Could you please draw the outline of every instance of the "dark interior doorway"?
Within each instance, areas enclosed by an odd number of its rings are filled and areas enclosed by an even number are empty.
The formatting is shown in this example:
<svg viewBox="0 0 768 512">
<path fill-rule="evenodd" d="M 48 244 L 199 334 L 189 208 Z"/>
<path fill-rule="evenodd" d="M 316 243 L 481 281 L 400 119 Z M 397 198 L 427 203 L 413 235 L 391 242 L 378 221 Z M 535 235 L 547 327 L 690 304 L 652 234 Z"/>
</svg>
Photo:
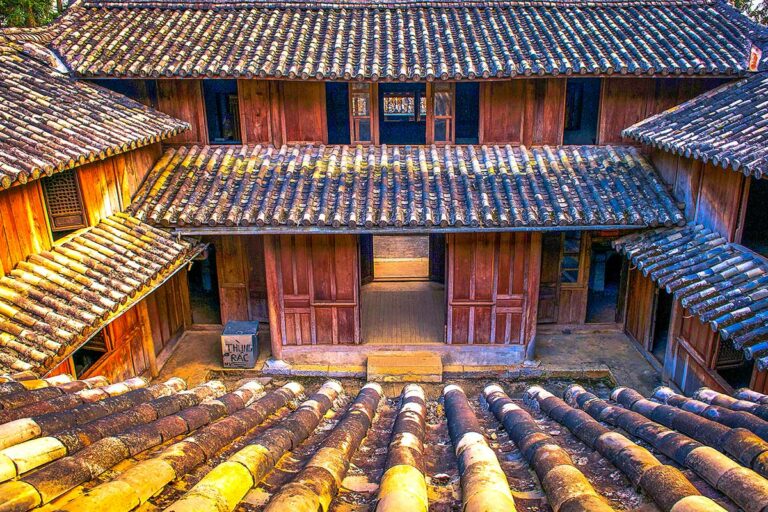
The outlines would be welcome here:
<svg viewBox="0 0 768 512">
<path fill-rule="evenodd" d="M 587 323 L 613 323 L 620 321 L 621 313 L 618 306 L 622 277 L 623 259 L 611 246 L 608 240 L 595 240 L 592 244 L 586 320 Z"/>
<path fill-rule="evenodd" d="M 188 280 L 192 318 L 193 324 L 221 324 L 218 280 L 217 279 L 216 255 L 214 245 L 210 243 L 205 254 L 205 259 L 195 260 L 191 268 L 188 272 Z"/>
<path fill-rule="evenodd" d="M 566 108 L 563 139 L 563 143 L 567 145 L 596 144 L 601 83 L 599 78 L 568 78 L 566 88 Z"/>
<path fill-rule="evenodd" d="M 412 145 L 426 144 L 426 85 L 422 83 L 409 83 L 405 84 L 395 83 L 381 83 L 379 87 L 379 135 L 381 144 Z"/>
<path fill-rule="evenodd" d="M 744 225 L 741 244 L 764 256 L 768 256 L 768 223 L 766 215 L 766 206 L 768 203 L 768 179 L 761 179 L 751 178 L 750 186 L 744 221 Z"/>
<path fill-rule="evenodd" d="M 673 296 L 662 289 L 659 289 L 656 296 L 655 302 L 653 328 L 650 351 L 656 360 L 663 364 L 668 343 L 668 339 L 673 301 Z"/>
<path fill-rule="evenodd" d="M 733 346 L 732 342 L 720 339 L 720 345 L 715 366 L 717 373 L 731 386 L 735 389 L 749 386 L 751 381 L 755 361 L 746 359 L 742 350 L 737 349 Z"/>
<path fill-rule="evenodd" d="M 445 237 L 441 235 L 360 235 L 361 295 L 361 328 L 362 340 L 367 343 L 393 345 L 435 343 L 443 343 L 445 336 Z"/>
</svg>

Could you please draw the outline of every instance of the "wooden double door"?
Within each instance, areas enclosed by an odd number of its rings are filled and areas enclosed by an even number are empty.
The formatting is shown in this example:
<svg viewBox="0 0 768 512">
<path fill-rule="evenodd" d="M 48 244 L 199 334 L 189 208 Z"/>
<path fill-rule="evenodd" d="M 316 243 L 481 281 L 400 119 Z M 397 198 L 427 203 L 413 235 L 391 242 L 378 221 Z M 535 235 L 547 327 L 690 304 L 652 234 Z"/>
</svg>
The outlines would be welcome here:
<svg viewBox="0 0 768 512">
<path fill-rule="evenodd" d="M 356 235 L 270 235 L 265 237 L 264 248 L 273 352 L 283 346 L 312 345 L 352 345 L 361 343 L 360 328 L 360 289 L 361 283 L 360 238 Z M 538 266 L 541 236 L 530 233 L 462 233 L 445 236 L 446 316 L 446 335 L 445 342 L 455 344 L 524 344 L 532 337 L 538 289 Z"/>
</svg>

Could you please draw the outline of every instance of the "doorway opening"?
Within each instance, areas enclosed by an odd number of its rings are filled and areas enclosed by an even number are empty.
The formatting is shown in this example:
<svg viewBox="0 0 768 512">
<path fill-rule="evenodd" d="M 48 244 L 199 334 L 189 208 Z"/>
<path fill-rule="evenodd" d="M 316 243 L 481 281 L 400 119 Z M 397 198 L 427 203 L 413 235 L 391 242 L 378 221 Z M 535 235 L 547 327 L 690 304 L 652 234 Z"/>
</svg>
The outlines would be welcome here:
<svg viewBox="0 0 768 512">
<path fill-rule="evenodd" d="M 768 179 L 761 179 L 751 178 L 741 241 L 742 245 L 764 256 L 768 256 L 768 223 L 765 222 L 765 205 L 768 204 Z"/>
<path fill-rule="evenodd" d="M 422 83 L 410 83 L 406 84 L 392 83 L 380 83 L 379 88 L 379 132 L 381 144 L 412 145 L 422 145 L 426 143 L 426 120 L 427 110 L 426 85 Z"/>
<path fill-rule="evenodd" d="M 673 303 L 673 296 L 662 289 L 658 289 L 655 300 L 653 327 L 650 351 L 656 360 L 663 364 L 667 347 Z"/>
<path fill-rule="evenodd" d="M 620 290 L 622 286 L 622 273 L 624 260 L 611 246 L 609 240 L 593 240 L 591 251 L 590 278 L 588 288 L 586 323 L 612 323 L 619 322 L 621 318 L 621 313 L 619 305 Z"/>
<path fill-rule="evenodd" d="M 363 342 L 373 344 L 401 345 L 409 344 L 442 343 L 445 337 L 445 294 L 444 277 L 445 235 L 376 235 L 362 235 L 360 239 L 361 291 L 361 333 Z"/>
<path fill-rule="evenodd" d="M 188 273 L 188 283 L 190 298 L 190 304 L 193 324 L 220 324 L 221 320 L 215 249 L 213 244 L 209 244 L 203 259 L 196 259 Z"/>
</svg>

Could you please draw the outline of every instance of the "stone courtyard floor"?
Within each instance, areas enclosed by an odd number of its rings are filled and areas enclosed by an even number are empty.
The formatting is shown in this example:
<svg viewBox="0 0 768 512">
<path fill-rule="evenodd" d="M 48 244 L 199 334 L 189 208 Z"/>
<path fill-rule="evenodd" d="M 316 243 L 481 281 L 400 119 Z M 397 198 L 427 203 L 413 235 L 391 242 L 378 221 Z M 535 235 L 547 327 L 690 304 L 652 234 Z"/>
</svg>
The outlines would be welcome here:
<svg viewBox="0 0 768 512">
<path fill-rule="evenodd" d="M 489 368 L 488 373 L 476 368 L 466 374 L 481 381 L 501 377 L 509 381 L 528 381 L 545 379 L 552 374 L 552 380 L 579 380 L 591 374 L 600 375 L 599 369 L 608 369 L 617 385 L 631 387 L 648 396 L 661 382 L 659 374 L 624 333 L 618 331 L 584 332 L 576 331 L 569 334 L 545 330 L 536 337 L 536 365 L 519 368 L 523 375 L 503 371 L 501 367 Z M 190 330 L 185 332 L 176 349 L 160 372 L 159 380 L 176 376 L 186 379 L 191 386 L 211 378 L 211 372 L 221 375 L 229 374 L 234 379 L 256 375 L 270 355 L 268 336 L 261 336 L 259 356 L 254 370 L 226 370 L 221 366 L 220 330 Z M 446 381 L 460 376 L 461 372 L 445 366 Z M 302 375 L 298 371 L 294 376 Z"/>
</svg>

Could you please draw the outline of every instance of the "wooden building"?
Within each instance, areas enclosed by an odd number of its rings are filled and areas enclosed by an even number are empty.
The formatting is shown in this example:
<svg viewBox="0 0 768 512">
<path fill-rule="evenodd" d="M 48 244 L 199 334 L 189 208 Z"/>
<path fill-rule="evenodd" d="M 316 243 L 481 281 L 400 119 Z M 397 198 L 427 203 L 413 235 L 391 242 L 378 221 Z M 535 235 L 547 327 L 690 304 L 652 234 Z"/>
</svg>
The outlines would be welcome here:
<svg viewBox="0 0 768 512">
<path fill-rule="evenodd" d="M 102 375 L 116 379 L 155 372 L 164 350 L 188 323 L 185 266 L 203 247 L 194 240 L 179 239 L 121 213 L 161 152 L 160 141 L 188 129 L 187 124 L 102 88 L 75 81 L 56 68 L 55 56 L 35 44 L 1 41 L 0 46 L 0 100 L 3 112 L 1 124 L 4 135 L 0 145 L 0 372 L 66 373 L 79 376 Z"/>
<path fill-rule="evenodd" d="M 765 75 L 759 74 L 751 78 L 726 85 L 694 99 L 676 109 L 648 119 L 627 129 L 626 134 L 652 147 L 651 159 L 677 199 L 686 203 L 686 214 L 691 223 L 688 227 L 629 236 L 617 243 L 638 268 L 631 272 L 626 330 L 644 347 L 657 355 L 669 380 L 687 391 L 705 385 L 722 391 L 748 385 L 759 390 L 767 389 L 768 304 L 765 299 L 768 294 L 768 237 L 765 201 L 768 197 L 767 162 L 768 136 L 764 127 L 767 110 L 764 103 L 768 82 Z"/>
<path fill-rule="evenodd" d="M 189 129 L 166 140 L 146 178 L 120 206 L 141 221 L 175 235 L 194 236 L 210 244 L 205 258 L 192 266 L 181 293 L 190 295 L 188 322 L 219 325 L 235 319 L 268 322 L 274 357 L 329 360 L 386 345 L 440 345 L 448 355 L 495 352 L 489 360 L 513 363 L 534 355 L 537 324 L 573 327 L 588 323 L 619 329 L 639 321 L 625 314 L 632 271 L 610 244 L 620 235 L 648 228 L 686 226 L 696 205 L 668 188 L 665 167 L 621 135 L 623 129 L 744 74 L 766 68 L 760 58 L 766 31 L 718 0 L 541 4 L 511 1 L 377 3 L 341 0 L 315 5 L 292 0 L 263 3 L 228 0 L 201 2 L 87 0 L 72 7 L 49 27 L 33 31 L 5 30 L 6 37 L 48 45 L 78 79 L 94 82 L 188 123 Z M 387 266 L 385 245 L 408 252 L 422 247 L 410 271 Z"/>
</svg>

